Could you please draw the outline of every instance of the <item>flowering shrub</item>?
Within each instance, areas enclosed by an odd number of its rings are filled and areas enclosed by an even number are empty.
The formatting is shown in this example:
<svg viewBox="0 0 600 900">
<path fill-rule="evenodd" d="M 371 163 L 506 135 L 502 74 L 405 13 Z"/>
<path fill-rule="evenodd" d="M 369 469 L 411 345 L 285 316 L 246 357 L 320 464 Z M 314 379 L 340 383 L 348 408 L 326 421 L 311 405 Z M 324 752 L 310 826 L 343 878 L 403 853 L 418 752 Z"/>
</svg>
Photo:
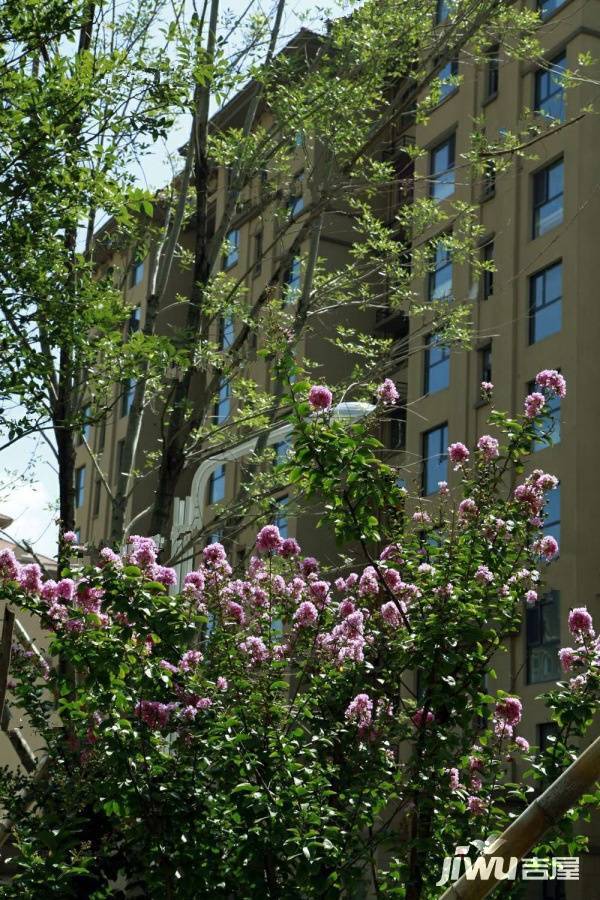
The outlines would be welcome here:
<svg viewBox="0 0 600 900">
<path fill-rule="evenodd" d="M 519 730 L 523 708 L 518 697 L 491 690 L 492 658 L 519 627 L 526 604 L 535 603 L 542 587 L 539 563 L 557 552 L 540 538 L 546 494 L 557 481 L 537 469 L 506 495 L 506 474 L 518 470 L 541 421 L 491 416 L 506 443 L 486 435 L 473 453 L 455 443 L 453 454 L 461 479 L 454 493 L 446 484 L 436 501 L 412 507 L 394 469 L 381 461 L 368 421 L 347 428 L 328 414 L 332 396 L 321 388 L 297 407 L 295 453 L 289 475 L 307 495 L 324 495 L 326 516 L 339 538 L 361 547 L 362 563 L 332 574 L 269 524 L 258 532 L 255 551 L 244 571 L 234 571 L 223 545 L 211 544 L 174 594 L 175 572 L 159 564 L 152 540 L 133 536 L 123 557 L 106 548 L 97 566 L 72 566 L 57 582 L 43 581 L 36 566 L 20 567 L 8 550 L 0 553 L 1 593 L 11 603 L 38 615 L 53 637 L 51 651 L 63 661 L 59 669 L 42 669 L 33 657 L 17 657 L 11 702 L 24 708 L 46 746 L 51 765 L 35 783 L 4 771 L 1 796 L 18 850 L 19 877 L 5 896 L 115 896 L 116 877 L 154 897 L 334 897 L 375 882 L 380 895 L 435 898 L 441 861 L 454 847 L 502 829 L 511 808 L 526 803 L 526 789 L 510 783 L 508 761 L 530 760 L 530 748 Z M 573 753 L 572 739 L 586 732 L 598 696 L 598 645 L 587 609 L 572 610 L 569 623 L 575 647 L 561 649 L 560 662 L 569 679 L 548 696 L 560 732 L 551 759 L 536 758 L 535 778 L 567 766 Z M 62 726 L 57 727 L 52 696 L 58 697 Z M 394 397 L 389 385 L 379 395 L 383 406 Z"/>
</svg>

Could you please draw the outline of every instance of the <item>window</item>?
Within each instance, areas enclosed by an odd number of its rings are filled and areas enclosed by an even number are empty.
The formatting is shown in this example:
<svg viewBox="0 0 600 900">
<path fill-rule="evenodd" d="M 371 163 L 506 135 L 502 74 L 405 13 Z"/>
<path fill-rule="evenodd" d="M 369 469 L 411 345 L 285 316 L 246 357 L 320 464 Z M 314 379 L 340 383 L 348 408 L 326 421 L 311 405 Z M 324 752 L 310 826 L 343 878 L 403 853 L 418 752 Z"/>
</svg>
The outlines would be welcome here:
<svg viewBox="0 0 600 900">
<path fill-rule="evenodd" d="M 75 469 L 75 508 L 81 508 L 84 502 L 85 488 L 85 466 L 82 466 Z"/>
<path fill-rule="evenodd" d="M 482 287 L 483 299 L 486 300 L 493 296 L 494 290 L 494 241 L 490 239 L 484 246 L 482 250 L 482 261 L 486 266 L 482 275 Z"/>
<path fill-rule="evenodd" d="M 123 470 L 123 461 L 125 441 L 126 440 L 122 439 L 117 442 L 116 449 L 116 458 L 115 462 L 116 466 L 115 483 L 118 481 L 119 476 Z"/>
<path fill-rule="evenodd" d="M 533 442 L 532 448 L 533 452 L 539 451 L 548 446 L 547 440 L 542 440 L 542 436 L 550 439 L 552 445 L 560 443 L 560 438 L 561 426 L 560 415 L 561 407 L 560 398 L 555 396 L 547 397 L 547 404 L 548 412 L 539 428 L 540 439 Z M 535 381 L 529 382 L 528 391 L 529 393 L 540 390 Z"/>
<path fill-rule="evenodd" d="M 100 506 L 102 486 L 102 480 L 98 477 L 95 481 L 93 506 L 92 515 L 96 518 L 98 515 L 100 510 Z"/>
<path fill-rule="evenodd" d="M 486 160 L 482 184 L 482 200 L 484 201 L 490 199 L 495 195 L 496 187 L 496 163 L 492 160 Z"/>
<path fill-rule="evenodd" d="M 562 263 L 559 262 L 545 269 L 530 278 L 529 317 L 529 343 L 534 343 L 560 331 L 561 327 L 562 287 Z"/>
<path fill-rule="evenodd" d="M 546 19 L 562 6 L 565 0 L 538 0 L 538 9 L 543 20 Z"/>
<path fill-rule="evenodd" d="M 285 303 L 291 303 L 296 302 L 300 293 L 301 285 L 301 262 L 300 257 L 294 257 L 287 271 L 285 276 L 284 299 Z"/>
<path fill-rule="evenodd" d="M 533 175 L 533 226 L 532 230 L 534 238 L 541 236 L 562 223 L 563 219 L 563 207 L 564 173 L 563 160 L 561 159 Z"/>
<path fill-rule="evenodd" d="M 458 59 L 453 59 L 445 64 L 438 74 L 438 78 L 440 82 L 440 102 L 458 90 L 458 86 L 454 81 L 458 73 Z"/>
<path fill-rule="evenodd" d="M 560 643 L 559 595 L 558 591 L 551 591 L 526 611 L 527 678 L 528 684 L 533 684 L 557 680 L 560 676 L 560 665 L 558 655 Z"/>
<path fill-rule="evenodd" d="M 141 322 L 141 307 L 138 305 L 131 310 L 130 316 L 128 322 L 128 334 L 131 334 L 135 332 L 139 331 Z"/>
<path fill-rule="evenodd" d="M 492 345 L 490 344 L 479 350 L 479 366 L 480 382 L 493 382 L 492 373 Z"/>
<path fill-rule="evenodd" d="M 437 0 L 436 9 L 436 24 L 440 24 L 444 22 L 448 19 L 450 11 L 450 0 Z"/>
<path fill-rule="evenodd" d="M 555 489 L 548 492 L 545 507 L 545 518 L 543 528 L 542 528 L 544 535 L 550 535 L 554 537 L 560 545 L 560 514 L 561 488 L 560 483 Z"/>
<path fill-rule="evenodd" d="M 224 258 L 223 267 L 226 270 L 230 269 L 238 263 L 240 251 L 240 233 L 239 229 L 233 229 L 227 234 L 226 241 L 226 250 Z"/>
<path fill-rule="evenodd" d="M 549 63 L 547 68 L 538 70 L 535 76 L 535 95 L 534 108 L 536 112 L 555 120 L 564 121 L 565 117 L 565 95 L 562 77 L 566 68 L 566 54 L 564 51 Z"/>
<path fill-rule="evenodd" d="M 279 529 L 281 535 L 284 539 L 288 537 L 288 520 L 286 507 L 289 501 L 289 497 L 286 496 L 276 499 L 276 508 L 275 512 L 274 523 Z"/>
<path fill-rule="evenodd" d="M 499 46 L 497 45 L 488 50 L 486 55 L 487 59 L 485 71 L 485 101 L 489 100 L 493 98 L 498 94 L 499 84 Z"/>
<path fill-rule="evenodd" d="M 255 276 L 260 275 L 262 268 L 263 244 L 263 233 L 262 230 L 256 232 L 254 236 L 254 266 L 253 271 Z"/>
<path fill-rule="evenodd" d="M 135 379 L 129 378 L 122 381 L 121 410 L 121 417 L 128 415 L 132 406 L 135 394 L 136 383 Z"/>
<path fill-rule="evenodd" d="M 228 418 L 231 408 L 230 383 L 227 379 L 222 379 L 219 387 L 218 398 L 214 406 L 214 413 L 213 413 L 215 424 L 220 425 Z"/>
<path fill-rule="evenodd" d="M 272 445 L 272 448 L 275 452 L 275 464 L 279 465 L 287 461 L 289 453 L 291 449 L 291 442 L 289 438 L 287 438 Z"/>
<path fill-rule="evenodd" d="M 448 347 L 443 345 L 435 334 L 430 334 L 427 339 L 427 346 L 425 352 L 424 394 L 431 394 L 449 387 L 450 363 L 450 352 Z"/>
<path fill-rule="evenodd" d="M 430 196 L 434 199 L 441 201 L 453 195 L 455 188 L 455 136 L 453 135 L 432 150 L 430 156 Z"/>
<path fill-rule="evenodd" d="M 429 495 L 437 492 L 439 482 L 447 480 L 447 462 L 448 428 L 447 423 L 423 433 L 423 478 L 422 487 L 424 495 Z"/>
<path fill-rule="evenodd" d="M 221 350 L 227 350 L 232 346 L 234 339 L 234 324 L 232 316 L 226 316 L 221 318 L 219 326 L 219 345 Z"/>
<path fill-rule="evenodd" d="M 558 733 L 558 727 L 555 722 L 539 723 L 537 729 L 537 744 L 541 752 L 543 752 L 550 748 L 554 742 L 551 738 L 557 739 Z"/>
<path fill-rule="evenodd" d="M 293 180 L 291 187 L 289 200 L 288 201 L 288 214 L 292 219 L 297 217 L 301 213 L 304 208 L 303 188 L 304 178 L 304 173 L 299 173 Z"/>
<path fill-rule="evenodd" d="M 131 273 L 131 286 L 134 287 L 138 285 L 142 282 L 144 275 L 144 260 L 134 260 L 133 263 Z"/>
<path fill-rule="evenodd" d="M 82 425 L 80 434 L 79 445 L 83 444 L 85 441 L 89 443 L 91 432 L 91 424 L 89 420 L 91 410 L 89 404 L 82 408 Z"/>
<path fill-rule="evenodd" d="M 433 268 L 429 275 L 428 296 L 430 301 L 441 300 L 447 299 L 451 296 L 452 290 L 452 263 L 451 252 L 440 239 L 435 246 L 433 264 Z"/>
<path fill-rule="evenodd" d="M 225 465 L 220 465 L 210 475 L 208 486 L 208 504 L 214 504 L 223 500 L 225 496 Z"/>
<path fill-rule="evenodd" d="M 391 410 L 388 414 L 387 418 L 389 422 L 390 449 L 404 449 L 406 445 L 406 406 L 401 406 Z"/>
</svg>

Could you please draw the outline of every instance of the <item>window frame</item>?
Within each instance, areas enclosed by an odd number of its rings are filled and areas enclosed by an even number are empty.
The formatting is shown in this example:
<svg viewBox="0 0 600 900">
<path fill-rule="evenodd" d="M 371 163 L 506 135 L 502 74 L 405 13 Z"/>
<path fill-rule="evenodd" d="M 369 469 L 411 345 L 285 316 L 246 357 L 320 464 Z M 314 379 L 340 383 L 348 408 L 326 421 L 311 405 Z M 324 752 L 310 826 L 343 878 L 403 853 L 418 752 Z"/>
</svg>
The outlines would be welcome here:
<svg viewBox="0 0 600 900">
<path fill-rule="evenodd" d="M 452 197 L 455 193 L 456 134 L 455 130 L 451 134 L 431 147 L 429 151 L 429 197 L 438 202 L 442 202 Z M 443 169 L 437 170 L 435 166 L 436 157 L 446 148 L 448 148 L 448 157 L 449 165 Z M 452 189 L 440 196 L 437 192 L 440 185 L 450 185 Z M 445 181 L 441 178 L 447 175 L 451 172 L 451 180 Z"/>
<path fill-rule="evenodd" d="M 226 247 L 228 248 L 223 255 L 223 271 L 228 271 L 237 265 L 240 259 L 240 231 L 239 227 L 230 229 L 227 234 L 225 240 Z M 235 234 L 235 238 L 231 237 Z"/>
<path fill-rule="evenodd" d="M 546 417 L 546 421 L 550 420 L 552 424 L 551 428 L 545 428 L 551 438 L 558 430 L 558 436 L 556 440 L 553 437 L 551 445 L 540 439 L 538 440 L 533 440 L 531 450 L 535 453 L 561 443 L 561 399 L 555 395 L 550 396 L 546 396 L 546 402 L 550 409 L 550 415 Z M 531 393 L 535 391 L 539 392 L 540 388 L 536 384 L 535 380 L 528 382 L 528 388 L 527 393 Z"/>
<path fill-rule="evenodd" d="M 529 310 L 529 345 L 532 345 L 540 341 L 559 333 L 562 329 L 563 274 L 563 265 L 562 258 L 548 265 L 529 276 Z M 542 310 L 546 310 L 555 304 L 559 304 L 560 325 L 557 329 L 547 332 L 541 337 L 537 337 L 535 332 L 536 320 L 536 316 Z M 559 296 L 548 302 L 546 300 L 546 283 L 548 273 L 557 267 L 560 267 L 560 285 L 561 287 Z M 543 301 L 539 306 L 535 305 L 536 302 L 535 297 L 536 292 L 535 287 L 540 278 L 544 278 L 543 287 L 543 292 L 544 296 Z"/>
<path fill-rule="evenodd" d="M 537 69 L 534 76 L 534 100 L 533 109 L 539 115 L 562 122 L 564 122 L 566 117 L 566 92 L 563 84 L 561 84 L 554 90 L 549 91 L 547 95 L 541 99 L 540 82 L 542 78 L 547 78 L 549 87 L 556 83 L 554 76 L 556 75 L 555 66 L 558 61 L 562 59 L 563 65 L 561 75 L 566 71 L 567 57 L 567 51 L 565 47 L 562 50 L 554 55 L 552 59 L 548 60 L 547 67 Z M 561 108 L 559 116 L 552 116 L 543 109 L 543 104 L 553 100 L 559 94 L 561 98 L 560 103 Z"/>
<path fill-rule="evenodd" d="M 478 358 L 479 382 L 493 382 L 493 370 L 492 359 L 493 345 L 491 341 L 478 349 Z"/>
<path fill-rule="evenodd" d="M 122 381 L 121 388 L 122 392 L 121 396 L 120 411 L 120 417 L 122 418 L 129 415 L 135 396 L 136 380 L 133 378 L 127 378 Z"/>
<path fill-rule="evenodd" d="M 454 57 L 445 63 L 438 73 L 437 77 L 440 84 L 440 96 L 438 106 L 458 91 L 460 85 L 448 81 L 449 78 L 456 78 L 459 73 L 459 61 L 458 57 Z M 450 71 L 447 76 L 443 76 L 444 70 L 450 67 Z"/>
<path fill-rule="evenodd" d="M 532 200 L 531 207 L 532 211 L 531 230 L 532 239 L 539 239 L 564 223 L 565 174 L 564 155 L 561 155 L 554 160 L 532 173 Z M 542 229 L 542 221 L 541 211 L 560 198 L 561 199 L 560 214 L 560 220 Z M 561 186 L 561 192 L 552 195 L 549 194 L 551 173 L 560 167 L 562 169 Z M 543 199 L 539 199 L 539 194 L 543 194 Z M 539 189 L 542 184 L 542 190 Z"/>
<path fill-rule="evenodd" d="M 541 684 L 559 680 L 560 676 L 560 665 L 558 654 L 561 645 L 560 624 L 560 592 L 552 588 L 532 606 L 526 610 L 524 634 L 525 635 L 526 681 L 527 685 Z M 550 655 L 550 659 L 554 658 L 554 668 L 550 677 L 534 678 L 532 674 L 533 651 L 540 649 L 544 647 Z M 558 626 L 558 636 L 548 640 L 544 640 L 544 621 L 543 614 L 549 607 L 553 608 Z M 536 628 L 539 639 L 534 641 L 530 637 L 530 624 L 536 618 Z"/>
<path fill-rule="evenodd" d="M 500 61 L 499 57 L 500 49 L 500 44 L 495 44 L 486 51 L 485 78 L 485 90 L 484 103 L 488 103 L 497 97 L 499 92 L 499 77 Z"/>
<path fill-rule="evenodd" d="M 448 422 L 446 421 L 434 427 L 423 432 L 421 437 L 422 445 L 422 469 L 421 490 L 422 496 L 432 496 L 436 494 L 438 489 L 431 491 L 427 491 L 428 471 L 428 465 L 431 459 L 439 459 L 444 461 L 446 470 L 445 477 L 436 478 L 436 486 L 439 481 L 447 480 L 448 456 L 447 450 L 448 446 Z M 433 454 L 429 453 L 428 441 L 436 432 L 440 432 L 439 439 L 439 445 L 440 452 Z"/>
<path fill-rule="evenodd" d="M 426 345 L 424 353 L 424 363 L 423 392 L 425 396 L 436 394 L 448 388 L 450 383 L 450 348 L 446 345 L 434 343 L 437 336 L 433 333 L 429 333 L 426 338 Z M 443 366 L 447 372 L 447 377 L 446 384 L 433 390 L 431 388 L 431 371 Z M 431 360 L 431 351 L 436 350 L 441 348 L 441 358 L 432 363 Z"/>
<path fill-rule="evenodd" d="M 130 281 L 130 287 L 133 288 L 141 284 L 144 278 L 145 270 L 145 259 L 138 260 L 134 258 L 132 262 Z"/>
<path fill-rule="evenodd" d="M 226 465 L 223 463 L 211 471 L 208 481 L 207 488 L 207 505 L 211 506 L 223 501 L 226 495 Z"/>
<path fill-rule="evenodd" d="M 435 242 L 434 247 L 434 256 L 433 260 L 434 266 L 428 273 L 428 277 L 427 294 L 429 302 L 447 301 L 452 298 L 453 280 L 453 264 L 452 253 L 450 249 L 444 246 L 444 236 L 440 236 Z M 449 268 L 450 270 L 450 292 L 439 296 L 435 296 L 436 290 L 436 282 L 439 274 Z M 441 248 L 446 254 L 445 260 L 442 265 L 438 265 L 438 250 Z"/>
<path fill-rule="evenodd" d="M 482 299 L 485 301 L 494 296 L 494 282 L 495 270 L 484 269 L 482 272 Z M 481 250 L 482 261 L 485 263 L 493 262 L 495 266 L 495 239 L 492 237 L 482 245 Z"/>
<path fill-rule="evenodd" d="M 75 468 L 75 504 L 74 502 L 75 509 L 81 509 L 85 502 L 85 491 L 86 469 L 86 465 L 84 464 Z"/>
</svg>

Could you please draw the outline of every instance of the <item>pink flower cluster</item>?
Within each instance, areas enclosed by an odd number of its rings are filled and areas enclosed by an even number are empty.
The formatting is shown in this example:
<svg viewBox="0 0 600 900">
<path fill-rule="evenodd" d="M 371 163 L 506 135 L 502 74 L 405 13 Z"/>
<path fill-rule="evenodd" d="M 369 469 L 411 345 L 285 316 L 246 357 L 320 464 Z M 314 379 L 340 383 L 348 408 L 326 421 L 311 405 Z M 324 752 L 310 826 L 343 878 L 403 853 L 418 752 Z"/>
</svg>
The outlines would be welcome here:
<svg viewBox="0 0 600 900">
<path fill-rule="evenodd" d="M 310 389 L 308 397 L 309 403 L 313 410 L 320 412 L 328 411 L 331 407 L 333 399 L 332 392 L 326 386 L 318 385 L 313 385 Z"/>
<path fill-rule="evenodd" d="M 391 379 L 387 378 L 377 389 L 377 396 L 380 402 L 384 405 L 393 405 L 397 404 L 400 396 L 398 391 L 394 383 Z"/>
<path fill-rule="evenodd" d="M 483 458 L 487 463 L 499 457 L 499 441 L 490 435 L 482 435 L 477 442 L 477 448 L 481 453 Z"/>
<path fill-rule="evenodd" d="M 462 442 L 456 442 L 449 445 L 448 450 L 448 456 L 455 470 L 456 471 L 465 465 L 468 461 L 470 457 L 470 453 L 467 447 Z"/>
<path fill-rule="evenodd" d="M 345 717 L 347 721 L 355 724 L 362 729 L 366 729 L 371 725 L 373 713 L 373 702 L 367 693 L 360 693 L 354 697 L 348 706 L 345 712 Z"/>
<path fill-rule="evenodd" d="M 556 370 L 551 370 L 547 369 L 539 372 L 535 380 L 536 384 L 541 388 L 545 390 L 551 395 L 564 399 L 567 393 L 566 386 L 566 379 Z"/>
</svg>

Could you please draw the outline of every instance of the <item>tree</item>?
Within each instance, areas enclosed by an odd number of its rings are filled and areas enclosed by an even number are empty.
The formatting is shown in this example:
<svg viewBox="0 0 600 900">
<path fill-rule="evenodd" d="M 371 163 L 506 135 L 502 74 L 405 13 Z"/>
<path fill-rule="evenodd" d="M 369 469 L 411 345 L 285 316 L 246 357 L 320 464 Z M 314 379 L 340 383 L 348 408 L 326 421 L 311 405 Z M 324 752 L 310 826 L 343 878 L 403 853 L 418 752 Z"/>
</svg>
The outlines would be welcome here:
<svg viewBox="0 0 600 900">
<path fill-rule="evenodd" d="M 599 682 L 597 645 L 588 611 L 572 609 L 568 621 L 575 646 L 559 651 L 566 678 L 546 697 L 557 725 L 557 739 L 546 752 L 535 753 L 518 734 L 521 700 L 493 687 L 495 658 L 520 622 L 524 606 L 537 603 L 543 586 L 539 567 L 559 552 L 555 540 L 542 534 L 545 494 L 557 485 L 552 475 L 536 470 L 510 491 L 507 478 L 520 473 L 533 441 L 540 438 L 549 397 L 566 392 L 564 380 L 556 371 L 543 371 L 519 418 L 493 410 L 490 421 L 499 437 L 481 435 L 473 452 L 460 443 L 447 449 L 458 478 L 426 509 L 397 486 L 395 469 L 381 461 L 371 426 L 396 397 L 393 382 L 382 383 L 372 419 L 346 427 L 331 417 L 332 396 L 327 387 L 296 383 L 294 480 L 310 494 L 317 490 L 327 498 L 326 513 L 342 541 L 358 541 L 365 555 L 349 572 L 327 573 L 269 524 L 258 533 L 255 554 L 245 572 L 235 572 L 218 542 L 204 548 L 201 567 L 186 576 L 180 595 L 168 594 L 175 572 L 157 563 L 157 546 L 148 538 L 131 536 L 125 559 L 105 547 L 99 567 L 73 565 L 60 581 L 42 583 L 35 565 L 19 569 L 5 550 L 0 558 L 3 594 L 13 605 L 33 611 L 54 633 L 53 650 L 69 658 L 79 677 L 73 694 L 55 671 L 41 672 L 35 658 L 17 657 L 12 692 L 46 742 L 49 761 L 44 778 L 29 779 L 4 771 L 1 794 L 15 848 L 16 879 L 1 889 L 3 896 L 114 896 L 134 885 L 151 897 L 361 897 L 368 888 L 377 896 L 431 899 L 439 895 L 443 859 L 459 847 L 500 832 L 536 786 L 569 764 L 597 706 Z M 589 794 L 538 852 L 580 849 L 571 822 L 598 798 Z M 514 784 L 509 764 L 532 762 L 527 782 Z M 52 719 L 48 687 L 57 698 L 64 726 Z"/>
<path fill-rule="evenodd" d="M 9 444 L 37 431 L 51 444 L 57 461 L 62 529 L 74 527 L 75 484 L 74 479 L 75 444 L 82 430 L 105 415 L 105 385 L 137 362 L 127 350 L 116 353 L 127 313 L 113 285 L 95 278 L 92 256 L 97 217 L 109 213 L 133 224 L 141 212 L 153 211 L 146 192 L 134 186 L 128 167 L 148 143 L 166 135 L 181 98 L 180 65 L 168 60 L 173 36 L 167 33 L 160 47 L 149 33 L 159 25 L 166 5 L 160 2 L 141 3 L 123 14 L 101 2 L 57 3 L 4 4 L 0 16 L 3 39 L 0 89 L 3 99 L 0 117 L 3 139 L 0 178 L 2 272 L 0 276 L 0 344 L 2 348 L 0 391 L 4 405 L 1 422 Z"/>
<path fill-rule="evenodd" d="M 332 342 L 351 348 L 362 367 L 361 381 L 399 363 L 390 358 L 390 343 L 348 327 L 348 310 L 388 307 L 420 311 L 410 280 L 431 270 L 431 225 L 453 223 L 452 252 L 476 272 L 483 266 L 476 249 L 481 233 L 474 207 L 468 204 L 405 203 L 391 223 L 384 223 L 377 209 L 391 183 L 411 187 L 413 161 L 425 151 L 408 143 L 400 160 L 379 159 L 397 133 L 407 131 L 416 116 L 424 120 L 442 95 L 444 65 L 464 48 L 477 60 L 502 36 L 509 54 L 543 60 L 535 39 L 537 14 L 492 0 L 462 0 L 451 5 L 449 17 L 432 30 L 433 0 L 364 3 L 347 18 L 330 24 L 325 35 L 304 31 L 285 44 L 283 0 L 265 18 L 251 8 L 237 21 L 224 16 L 216 0 L 199 13 L 181 5 L 173 11 L 157 0 L 111 19 L 104 4 L 31 4 L 25 17 L 10 4 L 2 11 L 7 50 L 2 74 L 5 94 L 18 99 L 2 108 L 6 164 L 0 192 L 3 199 L 2 358 L 0 392 L 6 403 L 2 421 L 10 443 L 36 430 L 52 441 L 58 463 L 62 528 L 73 527 L 74 448 L 89 423 L 99 425 L 122 399 L 115 385 L 135 382 L 119 479 L 114 489 L 91 447 L 90 455 L 112 508 L 111 543 L 117 546 L 132 527 L 127 507 L 140 481 L 157 486 L 143 529 L 167 539 L 176 489 L 184 470 L 253 434 L 259 435 L 257 461 L 268 430 L 283 412 L 285 361 L 324 316 L 331 322 Z M 278 259 L 263 290 L 250 301 L 241 278 L 220 271 L 227 235 L 243 204 L 246 216 L 277 220 Z M 130 163 L 167 132 L 177 113 L 184 111 L 193 118 L 182 171 L 155 197 L 133 186 Z M 131 336 L 121 292 L 136 254 L 153 258 L 142 330 Z M 531 145 L 531 129 L 493 144 L 476 130 L 464 175 L 476 179 L 489 156 L 501 167 Z M 326 271 L 320 255 L 320 235 L 333 221 L 350 237 L 349 263 L 334 272 Z M 430 324 L 453 340 L 468 339 L 467 310 L 436 303 Z M 127 258 L 116 285 L 95 270 L 105 240 Z M 233 531 L 261 493 L 252 464 L 229 524 Z M 302 287 L 294 304 L 281 304 L 281 281 L 298 254 L 303 258 Z M 273 393 L 257 383 L 248 361 L 257 336 L 263 343 L 260 351 L 273 376 Z M 213 180 L 227 166 L 229 177 L 220 215 L 212 232 L 209 215 Z M 157 318 L 178 299 L 186 299 L 185 322 L 165 335 Z M 215 425 L 212 407 L 224 383 L 235 407 L 228 423 Z M 192 285 L 186 298 L 173 298 L 169 277 L 175 268 L 188 268 Z M 231 315 L 235 321 L 235 340 L 224 349 L 212 337 L 219 321 Z M 238 95 L 240 116 L 233 124 L 210 112 Z M 306 184 L 301 215 L 295 204 L 297 157 L 303 160 Z M 143 427 L 162 434 L 150 453 L 141 439 Z M 95 224 L 104 212 L 112 216 L 111 227 L 95 233 Z"/>
</svg>

